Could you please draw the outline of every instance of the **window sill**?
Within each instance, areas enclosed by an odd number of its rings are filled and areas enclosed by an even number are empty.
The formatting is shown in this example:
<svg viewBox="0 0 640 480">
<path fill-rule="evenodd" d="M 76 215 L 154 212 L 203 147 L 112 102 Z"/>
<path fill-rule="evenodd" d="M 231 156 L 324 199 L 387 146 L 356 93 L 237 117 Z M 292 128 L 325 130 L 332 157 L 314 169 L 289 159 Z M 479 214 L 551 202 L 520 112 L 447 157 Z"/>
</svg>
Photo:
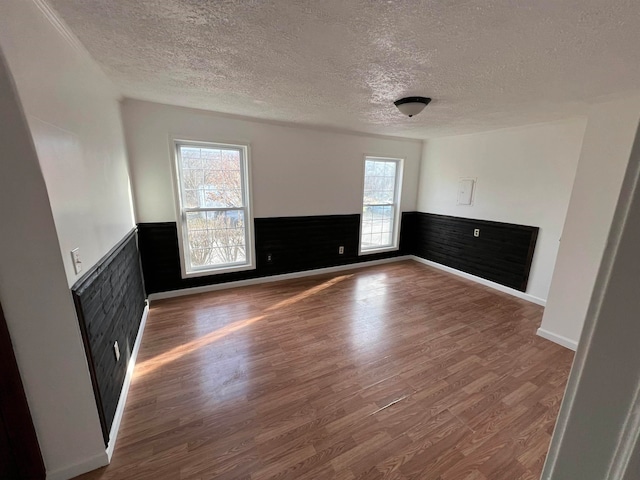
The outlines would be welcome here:
<svg viewBox="0 0 640 480">
<path fill-rule="evenodd" d="M 363 250 L 359 250 L 359 255 L 366 255 L 380 253 L 395 251 L 396 251 L 400 250 L 398 246 L 392 246 L 388 247 L 385 247 L 375 248 Z"/>
<path fill-rule="evenodd" d="M 228 266 L 203 270 L 198 270 L 187 272 L 183 270 L 181 273 L 183 279 L 199 277 L 208 276 L 213 276 L 221 274 L 231 273 L 252 270 L 256 268 L 254 264 L 241 264 L 243 265 L 232 266 Z"/>
</svg>

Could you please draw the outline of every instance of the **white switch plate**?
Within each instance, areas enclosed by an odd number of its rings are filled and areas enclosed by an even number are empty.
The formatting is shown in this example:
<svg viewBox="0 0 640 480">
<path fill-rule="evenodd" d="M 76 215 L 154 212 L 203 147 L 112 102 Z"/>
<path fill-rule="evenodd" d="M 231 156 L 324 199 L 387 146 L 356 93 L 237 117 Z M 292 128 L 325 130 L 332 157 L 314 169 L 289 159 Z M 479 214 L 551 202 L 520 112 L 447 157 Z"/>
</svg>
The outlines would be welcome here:
<svg viewBox="0 0 640 480">
<path fill-rule="evenodd" d="M 71 252 L 72 261 L 74 268 L 75 273 L 78 274 L 82 271 L 82 263 L 80 259 L 79 248 L 74 248 Z"/>
<path fill-rule="evenodd" d="M 344 254 L 344 246 L 339 246 L 339 254 Z"/>
<path fill-rule="evenodd" d="M 116 360 L 117 361 L 119 361 L 120 357 L 120 355 L 119 346 L 117 341 L 115 341 L 114 344 L 114 349 Z"/>
<path fill-rule="evenodd" d="M 480 229 L 474 229 L 474 237 L 479 237 L 480 235 Z"/>
</svg>

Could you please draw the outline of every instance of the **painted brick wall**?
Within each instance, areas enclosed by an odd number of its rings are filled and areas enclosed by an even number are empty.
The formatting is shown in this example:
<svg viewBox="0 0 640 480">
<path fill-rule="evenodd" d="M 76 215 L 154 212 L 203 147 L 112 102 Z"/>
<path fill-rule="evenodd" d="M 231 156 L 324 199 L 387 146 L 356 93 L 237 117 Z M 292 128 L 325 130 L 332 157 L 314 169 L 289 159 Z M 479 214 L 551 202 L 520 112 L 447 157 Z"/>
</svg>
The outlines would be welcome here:
<svg viewBox="0 0 640 480">
<path fill-rule="evenodd" d="M 93 382 L 106 445 L 109 439 L 109 434 L 126 374 L 127 369 L 138 331 L 145 305 L 146 296 L 143 284 L 135 231 L 133 231 L 76 284 L 72 288 L 74 298 Z M 117 340 L 121 358 L 116 362 L 114 344 Z"/>
</svg>

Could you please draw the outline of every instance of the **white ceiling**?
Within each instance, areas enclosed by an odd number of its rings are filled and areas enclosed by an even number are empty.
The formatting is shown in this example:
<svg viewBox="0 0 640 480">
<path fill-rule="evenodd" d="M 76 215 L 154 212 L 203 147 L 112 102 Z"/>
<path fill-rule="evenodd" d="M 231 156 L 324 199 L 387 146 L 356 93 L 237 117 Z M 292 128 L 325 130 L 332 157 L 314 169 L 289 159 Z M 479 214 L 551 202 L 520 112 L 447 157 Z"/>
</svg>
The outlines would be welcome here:
<svg viewBox="0 0 640 480">
<path fill-rule="evenodd" d="M 640 0 L 440 0 L 134 0 L 48 0 L 126 97 L 274 120 L 417 138 L 472 132 L 558 119 L 585 113 L 586 103 L 596 98 L 640 89 Z M 392 101 L 408 95 L 432 96 L 434 100 L 421 115 L 410 119 L 399 114 Z"/>
</svg>

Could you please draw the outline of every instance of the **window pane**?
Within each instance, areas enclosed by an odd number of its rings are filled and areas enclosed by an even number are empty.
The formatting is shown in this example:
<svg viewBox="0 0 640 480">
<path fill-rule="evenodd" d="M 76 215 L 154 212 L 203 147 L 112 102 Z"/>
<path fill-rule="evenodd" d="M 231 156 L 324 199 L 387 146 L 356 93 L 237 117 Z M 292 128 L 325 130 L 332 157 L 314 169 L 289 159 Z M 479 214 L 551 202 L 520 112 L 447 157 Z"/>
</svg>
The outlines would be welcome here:
<svg viewBox="0 0 640 480">
<path fill-rule="evenodd" d="M 397 166 L 395 161 L 367 160 L 365 163 L 365 176 L 363 205 L 377 204 L 393 204 L 395 199 L 396 173 Z"/>
<path fill-rule="evenodd" d="M 187 208 L 224 208 L 245 207 L 242 185 L 242 161 L 240 151 L 235 149 L 212 148 L 188 146 L 180 146 L 180 150 L 182 174 L 182 194 L 183 206 Z"/>
<path fill-rule="evenodd" d="M 245 216 L 243 210 L 190 212 L 186 213 L 187 221 L 187 233 L 189 245 L 191 268 L 199 268 L 209 266 L 218 266 L 246 262 L 246 254 Z"/>
<path fill-rule="evenodd" d="M 369 206 L 364 208 L 363 212 L 362 235 L 362 249 L 390 246 L 392 242 L 391 235 L 393 231 L 393 206 Z"/>
<path fill-rule="evenodd" d="M 364 203 L 365 205 L 372 204 L 392 204 L 394 199 L 394 191 L 380 190 L 374 190 L 367 192 L 365 190 Z"/>
<path fill-rule="evenodd" d="M 242 191 L 242 179 L 240 170 L 232 170 L 207 168 L 204 175 L 205 181 L 206 197 L 207 207 L 225 208 L 238 207 L 243 206 Z"/>
<path fill-rule="evenodd" d="M 396 162 L 385 162 L 385 176 L 390 177 L 395 177 L 396 167 Z"/>
<path fill-rule="evenodd" d="M 204 173 L 202 169 L 182 169 L 182 197 L 183 205 L 188 208 L 195 208 L 202 206 L 204 177 Z"/>
<path fill-rule="evenodd" d="M 391 176 L 393 177 L 384 177 L 381 187 L 382 190 L 390 191 L 394 191 L 395 189 L 395 176 Z"/>
<path fill-rule="evenodd" d="M 182 162 L 181 168 L 185 169 L 190 168 L 202 168 L 201 149 L 196 147 L 182 146 L 180 150 Z"/>
</svg>

